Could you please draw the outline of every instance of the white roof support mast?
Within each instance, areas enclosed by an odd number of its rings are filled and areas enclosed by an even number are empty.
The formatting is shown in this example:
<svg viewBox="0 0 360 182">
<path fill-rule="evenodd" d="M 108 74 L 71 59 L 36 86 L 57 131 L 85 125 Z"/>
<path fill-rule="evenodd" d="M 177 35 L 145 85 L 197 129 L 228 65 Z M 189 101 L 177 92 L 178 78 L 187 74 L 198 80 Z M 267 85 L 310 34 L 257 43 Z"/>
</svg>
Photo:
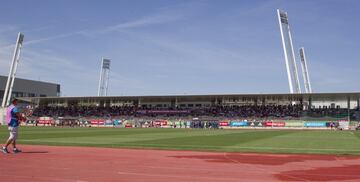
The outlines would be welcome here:
<svg viewBox="0 0 360 182">
<path fill-rule="evenodd" d="M 301 93 L 301 89 L 300 84 L 297 67 L 295 56 L 295 54 L 293 46 L 291 33 L 289 24 L 288 23 L 288 19 L 287 12 L 282 11 L 278 9 L 277 12 L 279 23 L 282 41 L 284 53 L 287 72 L 290 91 L 290 93 Z"/>
<path fill-rule="evenodd" d="M 107 59 L 103 58 L 102 61 L 100 74 L 98 90 L 98 96 L 107 96 L 108 94 L 109 81 L 110 63 L 110 59 Z"/>
<path fill-rule="evenodd" d="M 307 65 L 307 61 L 306 59 L 304 47 L 301 47 L 299 50 L 301 62 L 302 72 L 303 77 L 304 81 L 305 91 L 307 93 L 312 93 L 312 89 L 310 80 L 308 67 Z"/>
<path fill-rule="evenodd" d="M 20 55 L 23 42 L 24 38 L 24 35 L 19 32 L 18 34 L 17 41 L 16 43 L 12 61 L 11 64 L 9 73 L 6 85 L 4 92 L 3 98 L 1 106 L 4 107 L 8 106 L 10 104 L 11 96 L 12 98 L 12 93 L 14 82 L 16 75 L 17 67 L 20 60 Z"/>
</svg>

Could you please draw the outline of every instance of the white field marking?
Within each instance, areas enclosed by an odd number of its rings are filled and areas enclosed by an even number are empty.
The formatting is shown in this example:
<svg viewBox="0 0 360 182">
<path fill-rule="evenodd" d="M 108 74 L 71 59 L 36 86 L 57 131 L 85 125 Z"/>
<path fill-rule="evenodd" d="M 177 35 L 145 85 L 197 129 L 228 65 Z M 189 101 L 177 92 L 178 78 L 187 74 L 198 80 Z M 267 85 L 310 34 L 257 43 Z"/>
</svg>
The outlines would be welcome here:
<svg viewBox="0 0 360 182">
<path fill-rule="evenodd" d="M 263 173 L 273 174 L 273 172 L 270 172 L 270 171 L 254 165 L 249 165 L 250 167 L 254 168 L 259 171 L 259 170 L 265 172 Z M 232 159 L 226 154 L 228 153 L 223 153 L 224 158 L 237 164 L 242 164 L 239 161 Z M 289 175 L 280 174 L 280 175 L 285 176 L 289 178 L 290 178 L 303 181 L 307 181 L 306 179 L 298 177 L 296 177 Z"/>
<path fill-rule="evenodd" d="M 224 178 L 223 176 L 218 178 L 204 177 L 191 176 L 187 174 L 185 175 L 172 175 L 154 174 L 150 174 L 135 172 L 125 172 L 119 171 L 118 174 L 123 175 L 131 175 L 140 176 L 157 177 L 161 177 L 161 178 L 165 177 L 172 178 L 176 178 L 192 180 L 192 181 L 196 179 L 201 180 L 208 180 L 225 181 L 239 181 L 239 178 Z M 252 181 L 257 182 L 262 181 L 264 180 L 254 180 L 246 179 L 246 181 Z"/>
</svg>

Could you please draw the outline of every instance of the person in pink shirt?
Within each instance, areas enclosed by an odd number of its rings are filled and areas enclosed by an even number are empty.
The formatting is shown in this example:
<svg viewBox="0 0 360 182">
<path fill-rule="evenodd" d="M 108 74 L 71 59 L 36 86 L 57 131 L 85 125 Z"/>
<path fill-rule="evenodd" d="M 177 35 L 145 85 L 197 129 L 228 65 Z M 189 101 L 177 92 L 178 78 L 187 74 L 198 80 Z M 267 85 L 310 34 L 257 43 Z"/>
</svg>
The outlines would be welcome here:
<svg viewBox="0 0 360 182">
<path fill-rule="evenodd" d="M 8 125 L 8 129 L 10 133 L 10 135 L 5 144 L 1 149 L 2 152 L 6 154 L 10 152 L 8 151 L 7 147 L 11 144 L 12 144 L 14 153 L 18 153 L 22 151 L 16 147 L 16 142 L 18 135 L 18 128 L 20 123 L 24 118 L 19 111 L 18 107 L 17 106 L 17 99 L 13 99 L 12 102 L 12 104 L 7 108 L 6 117 L 6 121 Z"/>
</svg>

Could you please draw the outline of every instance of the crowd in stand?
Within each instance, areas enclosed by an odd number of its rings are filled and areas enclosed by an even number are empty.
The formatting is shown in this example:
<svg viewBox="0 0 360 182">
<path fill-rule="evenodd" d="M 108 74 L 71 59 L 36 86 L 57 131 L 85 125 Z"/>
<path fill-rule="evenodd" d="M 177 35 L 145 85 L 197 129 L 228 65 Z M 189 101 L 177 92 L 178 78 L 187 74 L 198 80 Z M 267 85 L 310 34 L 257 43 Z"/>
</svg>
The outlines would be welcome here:
<svg viewBox="0 0 360 182">
<path fill-rule="evenodd" d="M 226 106 L 214 107 L 206 108 L 198 110 L 197 114 L 203 115 L 202 114 L 214 116 L 235 117 L 254 117 L 258 118 L 275 117 L 281 118 L 288 117 L 300 117 L 301 113 L 302 113 L 303 107 L 302 105 L 275 105 L 265 106 L 261 105 L 261 106 L 250 105 L 248 106 Z"/>
<path fill-rule="evenodd" d="M 71 106 L 69 107 L 41 107 L 35 108 L 34 113 L 33 111 L 33 116 L 38 116 L 65 117 L 92 117 L 90 116 L 99 117 L 120 116 L 126 115 L 128 116 L 132 116 L 136 114 L 137 109 L 134 107 L 100 107 L 92 106 L 88 107 L 84 106 L 78 107 Z"/>
<path fill-rule="evenodd" d="M 303 105 L 282 105 L 262 106 L 249 105 L 247 106 L 218 106 L 214 107 L 192 108 L 147 108 L 131 106 L 117 107 L 119 106 L 107 107 L 98 107 L 94 106 L 88 107 L 83 106 L 79 107 L 72 106 L 68 107 L 39 107 L 35 109 L 33 115 L 36 116 L 65 117 L 107 117 L 122 116 L 145 117 L 155 117 L 159 116 L 174 117 L 199 117 L 203 116 L 214 117 L 241 117 L 245 118 L 250 117 L 262 118 L 273 117 L 277 118 L 294 117 L 300 117 L 303 111 Z"/>
<path fill-rule="evenodd" d="M 348 115 L 348 109 L 332 108 L 319 108 L 317 109 L 311 109 L 308 114 L 309 116 L 316 117 L 326 116 L 331 117 L 343 117 Z"/>
</svg>

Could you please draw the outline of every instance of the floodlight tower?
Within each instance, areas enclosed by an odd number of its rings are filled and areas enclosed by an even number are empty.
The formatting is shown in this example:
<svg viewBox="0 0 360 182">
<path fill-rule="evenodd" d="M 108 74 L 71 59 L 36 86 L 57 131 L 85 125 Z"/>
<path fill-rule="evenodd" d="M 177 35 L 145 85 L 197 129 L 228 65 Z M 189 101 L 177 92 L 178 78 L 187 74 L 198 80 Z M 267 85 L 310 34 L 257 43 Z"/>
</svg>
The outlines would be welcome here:
<svg viewBox="0 0 360 182">
<path fill-rule="evenodd" d="M 17 41 L 16 43 L 12 61 L 11 64 L 9 73 L 6 85 L 4 92 L 2 103 L 2 105 L 1 105 L 3 108 L 9 105 L 12 95 L 12 91 L 16 74 L 18 64 L 20 60 L 20 55 L 23 42 L 24 38 L 24 36 L 23 34 L 19 32 L 18 34 Z"/>
<path fill-rule="evenodd" d="M 286 66 L 290 91 L 290 93 L 301 93 L 301 89 L 300 85 L 295 56 L 290 28 L 288 21 L 288 19 L 287 12 L 283 11 L 282 11 L 278 9 L 277 12 L 279 22 L 282 41 L 285 59 Z"/>
<path fill-rule="evenodd" d="M 301 65 L 302 69 L 302 73 L 304 81 L 305 91 L 307 93 L 312 93 L 312 90 L 310 80 L 308 68 L 307 64 L 307 60 L 306 59 L 304 47 L 301 47 L 299 51 L 300 53 Z"/>
<path fill-rule="evenodd" d="M 98 96 L 107 96 L 108 92 L 109 83 L 109 79 L 110 63 L 110 59 L 107 59 L 103 58 L 102 61 L 100 75 L 98 91 Z"/>
</svg>

